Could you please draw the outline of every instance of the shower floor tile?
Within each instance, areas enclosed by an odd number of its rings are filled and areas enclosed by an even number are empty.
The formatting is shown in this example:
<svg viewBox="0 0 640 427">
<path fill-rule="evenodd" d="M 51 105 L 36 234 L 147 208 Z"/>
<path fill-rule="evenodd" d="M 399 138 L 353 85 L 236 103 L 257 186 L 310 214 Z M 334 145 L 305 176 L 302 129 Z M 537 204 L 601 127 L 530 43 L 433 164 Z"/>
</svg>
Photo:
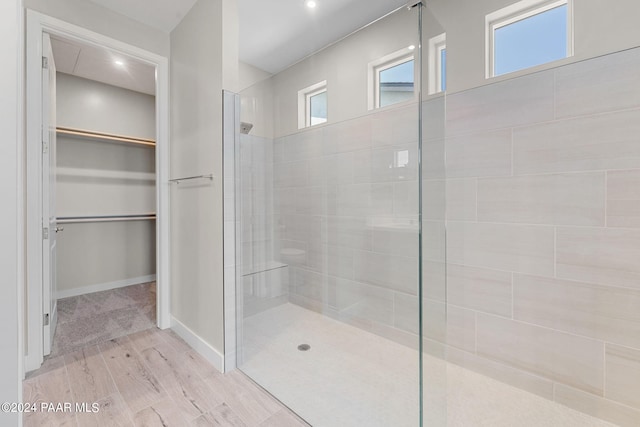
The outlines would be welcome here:
<svg viewBox="0 0 640 427">
<path fill-rule="evenodd" d="M 292 304 L 287 303 L 245 319 L 243 333 L 244 347 L 240 369 L 312 425 L 317 427 L 350 426 L 419 426 L 418 353 L 412 349 Z M 424 398 L 425 426 L 470 427 L 490 426 L 495 427 L 613 427 L 614 425 L 436 358 L 424 356 Z M 300 344 L 308 344 L 311 348 L 306 351 L 297 350 Z"/>
</svg>

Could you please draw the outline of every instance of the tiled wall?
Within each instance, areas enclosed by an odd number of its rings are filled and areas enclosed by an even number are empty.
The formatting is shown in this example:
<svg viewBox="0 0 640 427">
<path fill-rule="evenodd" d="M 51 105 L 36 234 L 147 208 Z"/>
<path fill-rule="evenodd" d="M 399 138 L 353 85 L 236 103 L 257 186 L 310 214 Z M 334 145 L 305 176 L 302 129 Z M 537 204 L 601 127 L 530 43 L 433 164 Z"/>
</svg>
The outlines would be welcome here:
<svg viewBox="0 0 640 427">
<path fill-rule="evenodd" d="M 425 282 L 426 335 L 430 351 L 444 351 L 449 360 L 575 408 L 623 425 L 640 426 L 640 218 L 640 50 L 635 49 L 447 96 L 446 178 L 426 181 L 425 198 L 436 197 L 446 188 L 447 248 L 447 288 L 444 294 L 438 282 Z M 447 325 L 429 319 L 444 310 L 447 303 Z"/>
<path fill-rule="evenodd" d="M 418 171 L 417 167 L 418 109 L 416 104 L 395 108 L 347 121 L 318 127 L 275 139 L 274 144 L 274 258 L 289 265 L 289 301 L 412 346 L 417 346 L 418 316 Z"/>
<path fill-rule="evenodd" d="M 640 424 L 640 253 L 640 50 L 631 50 L 450 95 L 444 97 L 423 102 L 423 325 L 426 350 L 473 370 L 617 424 L 633 426 Z M 418 344 L 418 234 L 417 105 L 390 109 L 344 122 L 320 126 L 273 140 L 243 136 L 243 224 L 243 256 L 256 269 L 267 262 L 266 272 L 247 280 L 244 294 L 257 297 L 253 312 L 287 300 L 413 347 Z"/>
<path fill-rule="evenodd" d="M 273 254 L 274 241 L 273 198 L 274 176 L 273 151 L 273 140 L 258 136 L 242 134 L 240 138 L 239 181 L 239 216 L 237 241 L 241 242 L 238 280 L 242 285 L 243 294 L 242 296 L 243 316 L 246 317 L 287 301 L 288 287 L 288 269 L 286 264 L 277 261 Z"/>
</svg>

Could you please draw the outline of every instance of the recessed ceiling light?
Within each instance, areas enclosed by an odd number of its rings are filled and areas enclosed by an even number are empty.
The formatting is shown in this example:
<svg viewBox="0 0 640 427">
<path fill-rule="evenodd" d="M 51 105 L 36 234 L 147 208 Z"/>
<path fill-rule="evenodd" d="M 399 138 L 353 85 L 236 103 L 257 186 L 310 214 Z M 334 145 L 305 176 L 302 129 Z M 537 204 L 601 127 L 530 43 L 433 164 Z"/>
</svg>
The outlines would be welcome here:
<svg viewBox="0 0 640 427">
<path fill-rule="evenodd" d="M 307 0 L 305 3 L 308 8 L 314 8 L 318 5 L 317 4 L 315 0 Z"/>
<path fill-rule="evenodd" d="M 114 63 L 119 66 L 123 66 L 124 64 L 124 62 L 120 60 L 115 60 Z"/>
<path fill-rule="evenodd" d="M 408 46 L 409 51 L 410 50 L 414 50 L 415 49 L 415 45 L 412 45 Z"/>
</svg>

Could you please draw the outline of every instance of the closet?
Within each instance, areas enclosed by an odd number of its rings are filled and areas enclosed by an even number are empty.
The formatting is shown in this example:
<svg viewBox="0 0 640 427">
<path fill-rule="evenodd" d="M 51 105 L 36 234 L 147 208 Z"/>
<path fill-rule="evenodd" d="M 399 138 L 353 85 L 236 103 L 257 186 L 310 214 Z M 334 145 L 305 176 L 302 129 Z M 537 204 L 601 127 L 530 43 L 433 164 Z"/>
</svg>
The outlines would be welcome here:
<svg viewBox="0 0 640 427">
<path fill-rule="evenodd" d="M 83 45 L 67 40 L 53 39 L 52 43 L 57 72 L 56 99 L 57 158 L 56 164 L 55 209 L 58 221 L 56 275 L 58 306 L 58 326 L 53 342 L 52 355 L 64 354 L 74 349 L 154 326 L 156 321 L 155 291 L 156 247 L 155 99 L 154 94 L 155 80 L 153 67 L 124 58 L 94 46 Z"/>
</svg>

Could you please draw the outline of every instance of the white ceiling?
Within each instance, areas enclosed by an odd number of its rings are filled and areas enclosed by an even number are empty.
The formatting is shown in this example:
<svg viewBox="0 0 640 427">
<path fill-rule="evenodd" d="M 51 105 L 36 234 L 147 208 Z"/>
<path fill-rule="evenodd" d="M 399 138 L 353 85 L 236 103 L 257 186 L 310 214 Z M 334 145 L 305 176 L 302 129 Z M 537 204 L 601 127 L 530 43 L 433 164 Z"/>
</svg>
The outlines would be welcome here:
<svg viewBox="0 0 640 427">
<path fill-rule="evenodd" d="M 316 0 L 318 6 L 314 9 L 306 8 L 304 0 L 237 0 L 238 5 L 240 26 L 239 49 L 240 60 L 272 73 L 280 71 L 307 56 L 336 41 L 389 12 L 406 4 L 407 0 Z M 197 0 L 89 0 L 95 3 L 152 27 L 167 32 L 172 31 Z"/>
<path fill-rule="evenodd" d="M 172 31 L 196 2 L 196 0 L 88 0 L 90 1 L 152 27 L 168 33 Z M 246 0 L 237 0 L 241 2 Z"/>
<path fill-rule="evenodd" d="M 314 9 L 306 8 L 304 0 L 238 0 L 240 27 L 239 47 L 240 51 L 240 60 L 272 73 L 278 72 L 307 56 L 340 39 L 369 23 L 406 4 L 407 0 L 316 0 L 318 6 Z"/>
<path fill-rule="evenodd" d="M 152 95 L 155 95 L 155 67 L 128 57 L 116 54 L 110 50 L 60 38 L 52 37 L 52 45 L 55 63 L 57 71 L 127 89 Z M 115 60 L 121 61 L 123 65 L 116 65 Z"/>
</svg>

